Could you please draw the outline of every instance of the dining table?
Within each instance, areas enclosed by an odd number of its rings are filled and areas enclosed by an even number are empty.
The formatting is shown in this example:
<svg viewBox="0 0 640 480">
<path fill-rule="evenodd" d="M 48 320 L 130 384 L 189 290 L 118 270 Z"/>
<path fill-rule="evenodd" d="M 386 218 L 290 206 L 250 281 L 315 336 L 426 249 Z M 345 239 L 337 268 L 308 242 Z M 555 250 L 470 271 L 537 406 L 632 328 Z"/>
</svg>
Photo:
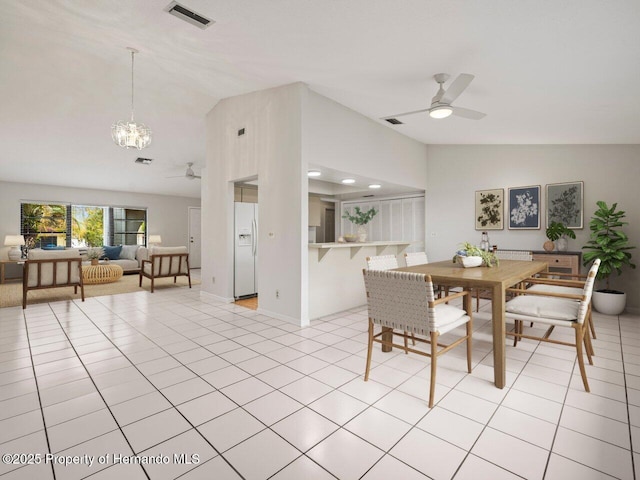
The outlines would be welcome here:
<svg viewBox="0 0 640 480">
<path fill-rule="evenodd" d="M 433 283 L 444 287 L 461 287 L 466 290 L 481 289 L 491 291 L 491 302 L 493 341 L 494 379 L 495 386 L 500 389 L 504 388 L 506 380 L 505 338 L 506 334 L 505 315 L 505 307 L 506 289 L 515 285 L 538 273 L 549 270 L 547 262 L 538 261 L 500 260 L 499 265 L 490 267 L 482 266 L 471 268 L 465 268 L 459 263 L 454 263 L 450 260 L 393 269 L 397 271 L 418 273 L 430 275 Z"/>
</svg>

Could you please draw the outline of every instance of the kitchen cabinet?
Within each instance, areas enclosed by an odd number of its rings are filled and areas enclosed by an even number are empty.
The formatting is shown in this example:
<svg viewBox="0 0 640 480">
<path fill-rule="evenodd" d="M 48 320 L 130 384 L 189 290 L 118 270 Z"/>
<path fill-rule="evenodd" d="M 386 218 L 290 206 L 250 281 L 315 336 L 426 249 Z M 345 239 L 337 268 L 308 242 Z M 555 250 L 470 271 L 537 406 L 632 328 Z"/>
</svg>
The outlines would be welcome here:
<svg viewBox="0 0 640 480">
<path fill-rule="evenodd" d="M 322 209 L 323 209 L 322 201 L 316 197 L 309 197 L 309 204 L 308 225 L 317 227 L 321 226 Z"/>
</svg>

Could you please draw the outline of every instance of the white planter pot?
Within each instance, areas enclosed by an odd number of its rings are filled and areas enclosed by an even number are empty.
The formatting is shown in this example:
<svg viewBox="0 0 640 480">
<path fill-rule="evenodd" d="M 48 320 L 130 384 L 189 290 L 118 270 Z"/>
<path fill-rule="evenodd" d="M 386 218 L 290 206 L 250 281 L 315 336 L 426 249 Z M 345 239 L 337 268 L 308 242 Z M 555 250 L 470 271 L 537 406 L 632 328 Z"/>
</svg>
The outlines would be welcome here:
<svg viewBox="0 0 640 480">
<path fill-rule="evenodd" d="M 608 293 L 600 291 L 593 291 L 592 302 L 593 307 L 597 312 L 609 315 L 619 315 L 624 311 L 626 304 L 626 293 L 622 292 L 612 293 Z"/>
<path fill-rule="evenodd" d="M 557 240 L 556 241 L 556 246 L 558 251 L 567 251 L 568 249 L 568 242 L 567 238 L 563 237 L 562 237 Z"/>
</svg>

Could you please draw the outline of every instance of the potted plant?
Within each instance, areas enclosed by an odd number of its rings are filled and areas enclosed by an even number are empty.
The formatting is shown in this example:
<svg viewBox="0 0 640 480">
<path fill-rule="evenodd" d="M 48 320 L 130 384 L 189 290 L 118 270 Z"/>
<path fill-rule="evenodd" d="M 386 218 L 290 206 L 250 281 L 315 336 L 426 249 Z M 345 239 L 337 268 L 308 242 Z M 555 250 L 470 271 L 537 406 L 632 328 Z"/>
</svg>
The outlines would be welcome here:
<svg viewBox="0 0 640 480">
<path fill-rule="evenodd" d="M 92 266 L 93 265 L 97 265 L 99 260 L 103 255 L 104 257 L 104 251 L 102 247 L 91 247 L 87 249 L 86 258 L 91 261 Z"/>
<path fill-rule="evenodd" d="M 574 239 L 576 238 L 575 232 L 560 222 L 553 221 L 546 229 L 546 235 L 548 240 L 542 247 L 547 251 L 553 251 L 557 247 L 558 251 L 566 251 L 568 244 L 567 237 Z"/>
<path fill-rule="evenodd" d="M 366 242 L 367 233 L 365 225 L 369 223 L 378 212 L 373 207 L 365 212 L 361 211 L 360 207 L 356 206 L 354 209 L 354 213 L 352 216 L 347 209 L 342 217 L 348 220 L 359 227 L 357 229 L 360 242 Z"/>
<path fill-rule="evenodd" d="M 480 248 L 467 242 L 464 242 L 461 249 L 457 251 L 453 258 L 453 263 L 461 263 L 466 268 L 484 265 L 490 268 L 495 265 L 499 265 L 499 260 L 493 252 L 483 250 Z"/>
<path fill-rule="evenodd" d="M 587 265 L 598 257 L 601 262 L 596 279 L 605 281 L 606 288 L 594 291 L 592 300 L 594 308 L 601 313 L 615 315 L 623 313 L 626 303 L 626 294 L 621 291 L 610 289 L 609 277 L 615 271 L 619 276 L 624 266 L 635 268 L 635 264 L 631 262 L 631 254 L 629 250 L 636 247 L 630 246 L 628 237 L 620 228 L 628 223 L 621 220 L 625 217 L 625 211 L 616 210 L 618 203 L 614 203 L 610 209 L 604 201 L 597 201 L 598 207 L 590 221 L 590 239 L 582 249 L 590 250 L 583 255 L 583 265 Z"/>
</svg>

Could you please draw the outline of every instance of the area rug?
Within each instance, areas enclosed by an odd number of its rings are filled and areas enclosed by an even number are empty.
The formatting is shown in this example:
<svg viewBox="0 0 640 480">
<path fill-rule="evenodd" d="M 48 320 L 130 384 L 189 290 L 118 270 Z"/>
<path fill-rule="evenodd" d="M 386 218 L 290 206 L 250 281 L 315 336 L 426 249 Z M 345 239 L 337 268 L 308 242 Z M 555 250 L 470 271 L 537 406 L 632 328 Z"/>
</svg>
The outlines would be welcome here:
<svg viewBox="0 0 640 480">
<path fill-rule="evenodd" d="M 150 292 L 150 279 L 143 278 L 142 288 L 138 286 L 139 275 L 125 275 L 116 282 L 96 285 L 85 285 L 85 298 L 99 296 L 146 291 Z M 73 287 L 66 287 L 53 289 L 33 290 L 28 292 L 28 304 L 44 303 L 68 300 L 81 300 L 80 291 L 75 295 Z M 0 308 L 18 306 L 22 306 L 22 282 L 13 282 L 0 285 Z M 188 278 L 179 276 L 175 285 L 172 278 L 155 279 L 154 290 L 162 289 L 188 286 Z M 200 281 L 192 278 L 192 285 L 199 285 Z"/>
</svg>

